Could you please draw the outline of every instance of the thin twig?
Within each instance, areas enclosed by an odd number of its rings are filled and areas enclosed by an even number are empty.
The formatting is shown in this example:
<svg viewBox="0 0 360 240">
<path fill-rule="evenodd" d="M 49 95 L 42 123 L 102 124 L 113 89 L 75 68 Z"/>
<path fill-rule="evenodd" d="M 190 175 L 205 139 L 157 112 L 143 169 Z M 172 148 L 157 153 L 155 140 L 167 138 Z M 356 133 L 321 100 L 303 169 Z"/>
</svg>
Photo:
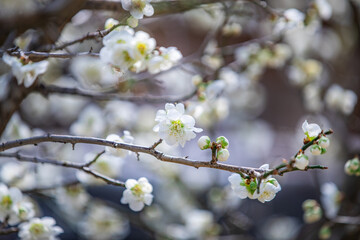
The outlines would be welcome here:
<svg viewBox="0 0 360 240">
<path fill-rule="evenodd" d="M 283 163 L 279 165 L 273 169 L 267 172 L 263 175 L 263 179 L 271 175 L 282 175 L 287 172 L 297 171 L 300 170 L 292 166 L 295 162 L 295 159 L 298 155 L 306 150 L 316 141 L 322 136 L 325 135 L 329 135 L 333 133 L 333 129 L 332 131 L 331 129 L 323 133 L 322 131 L 316 138 L 315 138 L 311 141 L 303 145 L 301 148 L 288 163 Z M 306 171 L 309 169 L 327 169 L 327 167 L 319 165 L 316 165 L 312 166 L 308 166 L 302 171 Z"/>
<path fill-rule="evenodd" d="M 73 180 L 73 181 L 66 182 L 59 184 L 54 185 L 46 187 L 38 187 L 30 189 L 22 190 L 22 192 L 27 194 L 30 193 L 38 192 L 47 191 L 59 188 L 67 187 L 75 185 L 81 183 L 77 180 Z"/>
<path fill-rule="evenodd" d="M 92 160 L 85 164 L 84 165 L 85 167 L 89 167 L 96 162 L 99 158 L 99 157 L 105 153 L 105 150 L 97 154 L 94 158 L 93 160 L 92 158 Z"/>
<path fill-rule="evenodd" d="M 5 51 L 0 50 L 0 58 L 5 53 L 9 54 L 11 56 L 21 57 L 23 55 L 28 56 L 30 60 L 34 60 L 39 61 L 48 58 L 58 58 L 65 59 L 82 56 L 86 56 L 99 57 L 99 53 L 84 52 L 76 53 L 50 53 L 46 52 L 28 51 L 24 51 L 12 49 L 9 49 Z"/>
<path fill-rule="evenodd" d="M 71 162 L 65 161 L 59 161 L 48 159 L 37 157 L 24 155 L 17 152 L 13 153 L 0 153 L 0 157 L 4 157 L 15 158 L 19 161 L 24 162 L 28 162 L 45 164 L 49 164 L 59 166 L 76 169 L 80 170 L 106 182 L 107 183 L 112 185 L 125 187 L 125 184 L 122 182 L 106 176 L 95 171 L 86 166 L 88 164 L 79 164 Z"/>
</svg>

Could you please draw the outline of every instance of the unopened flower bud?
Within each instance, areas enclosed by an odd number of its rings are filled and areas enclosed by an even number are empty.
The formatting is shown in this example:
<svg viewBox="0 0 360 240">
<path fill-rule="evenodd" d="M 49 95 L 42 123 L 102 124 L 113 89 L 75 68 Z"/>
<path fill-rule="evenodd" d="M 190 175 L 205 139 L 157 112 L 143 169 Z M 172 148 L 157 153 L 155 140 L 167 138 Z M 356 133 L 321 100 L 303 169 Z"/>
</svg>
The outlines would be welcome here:
<svg viewBox="0 0 360 240">
<path fill-rule="evenodd" d="M 217 157 L 219 161 L 225 161 L 229 158 L 229 154 L 230 155 L 228 150 L 226 149 L 220 149 L 217 153 Z"/>
<path fill-rule="evenodd" d="M 105 25 L 106 26 L 104 26 L 106 30 L 111 28 L 116 25 L 119 24 L 119 21 L 115 19 L 111 18 L 110 18 L 106 20 Z"/>
<path fill-rule="evenodd" d="M 319 235 L 318 233 L 319 239 L 326 240 L 324 239 L 329 239 L 331 236 L 331 229 L 329 225 L 325 224 L 326 225 L 323 225 L 319 231 Z"/>
<path fill-rule="evenodd" d="M 305 211 L 309 209 L 313 208 L 318 205 L 317 201 L 312 199 L 308 199 L 304 201 L 302 205 L 303 210 Z"/>
<path fill-rule="evenodd" d="M 330 142 L 329 138 L 328 138 L 324 136 L 322 136 L 319 140 L 318 142 L 319 146 L 325 149 L 327 149 L 329 147 L 330 143 Z"/>
<path fill-rule="evenodd" d="M 216 143 L 220 143 L 222 148 L 227 149 L 229 145 L 229 142 L 227 138 L 223 136 L 221 136 L 216 139 Z"/>
<path fill-rule="evenodd" d="M 353 158 L 355 159 L 351 159 L 347 161 L 344 167 L 345 173 L 349 175 L 354 175 L 359 176 L 360 174 L 360 162 L 358 158 L 358 157 Z"/>
<path fill-rule="evenodd" d="M 127 25 L 132 28 L 136 28 L 138 25 L 138 19 L 135 18 L 131 16 L 127 19 Z"/>
<path fill-rule="evenodd" d="M 201 150 L 203 150 L 207 149 L 211 147 L 211 139 L 207 136 L 203 136 L 199 138 L 198 141 L 198 145 Z"/>
<path fill-rule="evenodd" d="M 301 153 L 296 157 L 295 161 L 294 166 L 295 167 L 299 169 L 303 170 L 308 166 L 309 162 L 308 157 L 305 155 Z"/>
<path fill-rule="evenodd" d="M 302 206 L 304 210 L 304 214 L 303 217 L 305 222 L 308 223 L 313 223 L 320 220 L 322 216 L 322 211 L 318 203 L 314 200 L 309 199 L 304 202 L 303 202 Z"/>
<path fill-rule="evenodd" d="M 312 145 L 310 149 L 310 152 L 314 155 L 318 155 L 322 154 L 322 149 L 319 145 L 315 144 L 316 145 Z"/>
</svg>

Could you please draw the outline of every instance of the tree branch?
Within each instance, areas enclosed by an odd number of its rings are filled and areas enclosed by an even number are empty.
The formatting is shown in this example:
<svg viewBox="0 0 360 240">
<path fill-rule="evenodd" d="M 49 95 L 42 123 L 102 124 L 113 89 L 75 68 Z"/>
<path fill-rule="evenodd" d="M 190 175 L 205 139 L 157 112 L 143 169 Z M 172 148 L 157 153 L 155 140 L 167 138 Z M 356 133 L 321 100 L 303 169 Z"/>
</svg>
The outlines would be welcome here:
<svg viewBox="0 0 360 240">
<path fill-rule="evenodd" d="M 17 152 L 13 153 L 0 153 L 0 157 L 4 157 L 15 158 L 19 161 L 24 162 L 28 162 L 45 164 L 49 164 L 59 166 L 76 169 L 80 170 L 93 176 L 96 178 L 100 179 L 109 184 L 117 186 L 125 187 L 125 183 L 106 176 L 90 169 L 88 165 L 88 163 L 83 164 L 79 164 L 71 162 L 65 161 L 59 161 L 48 159 L 43 158 L 24 155 Z"/>
<path fill-rule="evenodd" d="M 9 49 L 5 51 L 0 51 L 0 56 L 1 58 L 5 52 L 11 56 L 21 57 L 23 55 L 28 56 L 30 60 L 35 61 L 39 61 L 43 60 L 47 58 L 60 58 L 64 59 L 76 57 L 81 56 L 89 56 L 98 57 L 99 53 L 86 52 L 74 53 L 50 53 L 46 52 L 28 51 L 23 51 L 16 49 Z"/>
<path fill-rule="evenodd" d="M 181 102 L 189 99 L 196 95 L 197 89 L 186 95 L 178 97 L 166 96 L 149 96 L 151 95 L 143 96 L 121 96 L 118 94 L 110 93 L 106 93 L 92 92 L 79 89 L 75 88 L 66 88 L 55 86 L 47 86 L 40 83 L 34 90 L 46 96 L 50 94 L 64 94 L 80 96 L 91 98 L 91 99 L 101 101 L 117 100 L 126 101 L 136 102 L 149 103 L 162 103 L 167 102 L 165 103 L 176 102 Z"/>
<path fill-rule="evenodd" d="M 0 148 L 0 152 L 10 149 L 26 145 L 36 145 L 43 142 L 48 142 L 69 143 L 73 145 L 81 143 L 105 146 L 124 149 L 137 153 L 143 153 L 151 155 L 161 161 L 174 163 L 184 165 L 191 166 L 197 168 L 202 168 L 200 167 L 218 169 L 230 172 L 247 174 L 250 177 L 258 177 L 273 172 L 272 176 L 273 175 L 277 175 L 278 171 L 271 170 L 267 171 L 262 169 L 256 168 L 237 166 L 215 162 L 214 164 L 209 161 L 201 161 L 188 159 L 187 157 L 177 157 L 165 154 L 152 148 L 152 146 L 148 147 L 138 145 L 123 143 L 116 142 L 103 139 L 99 138 L 87 137 L 74 136 L 66 135 L 57 135 L 49 134 L 47 135 L 15 140 L 7 142 L 1 144 Z M 57 165 L 63 166 L 65 164 L 63 162 L 59 162 Z M 74 168 L 80 168 L 77 164 Z M 294 169 L 291 171 L 298 171 L 299 169 Z M 0 156 L 3 155 L 6 153 L 2 153 Z"/>
</svg>

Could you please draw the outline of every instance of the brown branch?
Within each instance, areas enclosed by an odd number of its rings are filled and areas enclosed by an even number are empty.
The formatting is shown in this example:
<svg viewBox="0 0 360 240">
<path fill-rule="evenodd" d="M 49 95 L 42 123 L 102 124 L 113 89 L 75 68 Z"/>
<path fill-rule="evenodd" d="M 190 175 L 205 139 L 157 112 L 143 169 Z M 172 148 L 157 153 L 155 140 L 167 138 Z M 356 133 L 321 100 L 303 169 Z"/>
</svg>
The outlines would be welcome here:
<svg viewBox="0 0 360 240">
<path fill-rule="evenodd" d="M 331 129 L 323 133 L 322 131 L 316 138 L 315 138 L 311 141 L 303 145 L 301 148 L 288 163 L 283 163 L 279 165 L 273 169 L 267 172 L 262 176 L 265 178 L 271 175 L 282 175 L 287 172 L 297 171 L 300 170 L 292 166 L 295 162 L 295 159 L 298 155 L 306 150 L 316 141 L 322 136 L 325 135 L 329 135 L 333 133 L 333 129 L 332 131 Z M 306 167 L 303 171 L 307 171 L 309 169 L 327 169 L 327 167 L 319 165 L 314 165 L 316 166 L 310 166 Z"/>
<path fill-rule="evenodd" d="M 329 220 L 333 223 L 342 224 L 356 225 L 360 225 L 360 216 L 338 216 L 332 219 Z"/>
<path fill-rule="evenodd" d="M 115 148 L 119 148 L 131 151 L 137 153 L 143 153 L 151 155 L 161 161 L 173 163 L 190 166 L 197 168 L 209 168 L 218 169 L 230 172 L 247 174 L 250 177 L 258 177 L 262 174 L 263 175 L 268 173 L 273 170 L 267 171 L 262 169 L 249 167 L 236 166 L 227 164 L 219 163 L 212 163 L 209 161 L 204 161 L 192 160 L 186 157 L 177 157 L 165 154 L 152 148 L 152 146 L 148 147 L 137 145 L 124 143 L 120 143 L 99 138 L 87 137 L 74 136 L 66 135 L 57 135 L 49 134 L 47 135 L 15 140 L 3 143 L 0 146 L 0 151 L 4 151 L 10 149 L 26 145 L 36 145 L 43 142 L 48 142 L 69 143 L 73 145 L 80 143 L 91 144 L 96 145 L 107 146 Z M 63 162 L 59 162 L 57 165 L 63 166 L 65 164 Z M 6 153 L 2 153 L 0 156 L 4 155 Z M 75 168 L 79 168 L 78 164 Z M 298 169 L 293 169 L 294 172 Z"/>
<path fill-rule="evenodd" d="M 0 231 L 0 235 L 7 235 L 18 232 L 19 230 L 19 228 L 15 227 L 11 227 L 9 228 L 1 229 Z"/>
<path fill-rule="evenodd" d="M 87 91 L 76 88 L 66 88 L 55 86 L 48 86 L 40 84 L 33 90 L 37 91 L 46 96 L 50 94 L 64 94 L 80 96 L 87 97 L 99 101 L 104 101 L 115 100 L 128 101 L 142 103 L 160 103 L 181 102 L 189 99 L 196 95 L 197 90 L 195 90 L 189 94 L 182 96 L 178 97 L 166 96 L 153 96 L 149 95 L 141 96 L 120 96 L 119 94 L 109 93 L 103 93 Z"/>
<path fill-rule="evenodd" d="M 86 52 L 74 53 L 50 53 L 46 52 L 28 51 L 23 51 L 16 49 L 9 49 L 5 51 L 0 51 L 0 57 L 2 57 L 2 56 L 5 52 L 11 56 L 21 57 L 23 55 L 28 56 L 30 60 L 35 61 L 39 61 L 43 60 L 47 58 L 59 58 L 66 59 L 81 56 L 89 56 L 98 57 L 99 53 Z"/>
<path fill-rule="evenodd" d="M 64 167 L 76 169 L 80 170 L 93 176 L 96 178 L 100 179 L 109 184 L 117 186 L 125 187 L 125 183 L 106 176 L 90 169 L 87 165 L 87 163 L 85 164 L 79 164 L 71 162 L 65 161 L 59 161 L 48 159 L 43 158 L 24 155 L 17 152 L 13 153 L 0 153 L 0 157 L 4 157 L 15 158 L 19 161 L 24 162 L 28 162 L 45 164 L 49 164 Z"/>
</svg>

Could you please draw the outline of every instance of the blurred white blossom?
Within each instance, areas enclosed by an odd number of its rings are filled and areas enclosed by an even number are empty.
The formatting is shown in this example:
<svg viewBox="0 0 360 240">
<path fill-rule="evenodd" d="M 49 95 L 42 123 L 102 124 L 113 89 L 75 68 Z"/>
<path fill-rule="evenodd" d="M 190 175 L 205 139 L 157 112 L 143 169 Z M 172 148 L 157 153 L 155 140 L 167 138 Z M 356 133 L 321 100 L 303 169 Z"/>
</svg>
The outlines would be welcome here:
<svg viewBox="0 0 360 240">
<path fill-rule="evenodd" d="M 138 19 L 142 19 L 144 15 L 147 16 L 152 16 L 154 13 L 154 9 L 150 3 L 153 0 L 121 0 L 122 6 L 126 11 L 130 11 L 130 13 L 134 18 Z"/>
<path fill-rule="evenodd" d="M 56 223 L 54 219 L 50 217 L 44 217 L 42 218 L 34 218 L 32 219 L 28 222 L 23 223 L 19 225 L 20 230 L 18 234 L 19 237 L 23 240 L 43 239 L 56 240 L 56 236 L 62 233 L 63 233 L 63 229 L 58 226 L 55 226 Z"/>
<path fill-rule="evenodd" d="M 7 54 L 4 54 L 2 58 L 4 62 L 10 66 L 11 66 L 13 75 L 16 77 L 18 84 L 19 85 L 23 84 L 27 88 L 31 86 L 39 75 L 43 74 L 47 70 L 48 64 L 48 62 L 44 60 L 44 61 L 37 62 L 33 63 L 34 62 L 25 63 L 25 60 L 20 59 L 16 57 L 12 57 Z"/>
<path fill-rule="evenodd" d="M 114 209 L 103 204 L 99 202 L 93 202 L 89 207 L 82 221 L 79 222 L 79 227 L 82 233 L 87 239 L 96 240 L 124 239 L 127 235 L 129 231 L 129 224 L 127 219 L 120 213 Z"/>
</svg>

